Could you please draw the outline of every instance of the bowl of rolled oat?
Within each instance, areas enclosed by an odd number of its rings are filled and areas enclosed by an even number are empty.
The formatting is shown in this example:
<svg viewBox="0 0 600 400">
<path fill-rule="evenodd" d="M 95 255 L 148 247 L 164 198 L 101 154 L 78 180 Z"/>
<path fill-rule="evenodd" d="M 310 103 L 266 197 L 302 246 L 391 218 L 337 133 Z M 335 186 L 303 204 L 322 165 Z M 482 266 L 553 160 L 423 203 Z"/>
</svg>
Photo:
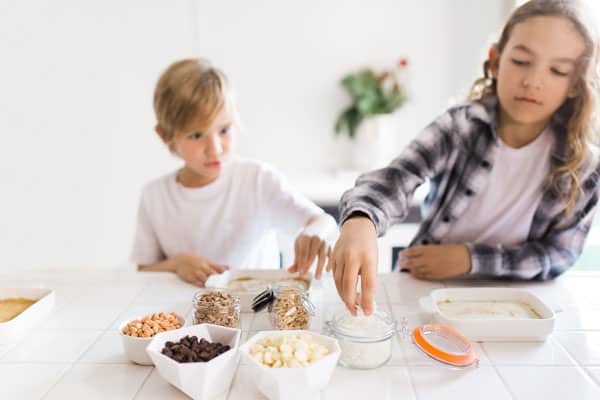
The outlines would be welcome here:
<svg viewBox="0 0 600 400">
<path fill-rule="evenodd" d="M 172 330 L 178 329 L 185 325 L 185 319 L 174 312 L 159 312 L 156 313 L 123 321 L 119 326 L 119 330 L 125 352 L 128 358 L 134 363 L 144 365 L 153 365 L 153 362 L 146 352 L 146 348 L 152 339 L 156 334 Z"/>
</svg>

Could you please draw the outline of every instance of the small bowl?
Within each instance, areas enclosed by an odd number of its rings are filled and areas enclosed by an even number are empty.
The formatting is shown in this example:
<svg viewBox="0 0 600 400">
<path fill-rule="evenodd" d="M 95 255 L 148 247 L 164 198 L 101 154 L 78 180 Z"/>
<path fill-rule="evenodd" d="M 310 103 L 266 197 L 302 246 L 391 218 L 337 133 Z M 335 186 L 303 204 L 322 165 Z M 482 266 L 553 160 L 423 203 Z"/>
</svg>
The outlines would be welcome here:
<svg viewBox="0 0 600 400">
<path fill-rule="evenodd" d="M 144 365 L 153 365 L 153 362 L 146 352 L 146 348 L 154 337 L 136 337 L 127 335 L 123 333 L 124 327 L 130 322 L 137 319 L 142 320 L 145 316 L 137 317 L 130 318 L 120 324 L 118 328 L 122 341 L 125 352 L 129 360 L 137 364 Z M 183 327 L 185 324 L 185 319 L 176 313 L 177 318 Z"/>
<path fill-rule="evenodd" d="M 282 399 L 289 400 L 319 398 L 319 393 L 327 386 L 336 367 L 341 351 L 337 340 L 331 337 L 304 330 L 294 330 L 284 331 L 274 330 L 272 331 L 263 331 L 258 333 L 240 347 L 241 355 L 248 363 L 252 382 L 254 382 L 258 390 L 270 400 L 277 400 Z M 329 354 L 307 366 L 303 368 L 273 368 L 266 366 L 254 359 L 251 355 L 250 350 L 255 343 L 268 336 L 273 337 L 285 335 L 298 335 L 307 334 L 314 340 L 328 348 Z"/>
<path fill-rule="evenodd" d="M 158 373 L 167 381 L 189 396 L 195 399 L 212 398 L 226 393 L 230 386 L 239 360 L 239 344 L 242 330 L 236 328 L 232 328 L 209 324 L 199 324 L 157 334 L 151 341 L 146 350 L 157 369 Z M 229 345 L 231 349 L 206 362 L 198 362 L 180 363 L 168 357 L 161 353 L 167 341 L 176 342 L 188 335 L 206 339 L 211 342 L 219 342 L 225 345 Z"/>
</svg>

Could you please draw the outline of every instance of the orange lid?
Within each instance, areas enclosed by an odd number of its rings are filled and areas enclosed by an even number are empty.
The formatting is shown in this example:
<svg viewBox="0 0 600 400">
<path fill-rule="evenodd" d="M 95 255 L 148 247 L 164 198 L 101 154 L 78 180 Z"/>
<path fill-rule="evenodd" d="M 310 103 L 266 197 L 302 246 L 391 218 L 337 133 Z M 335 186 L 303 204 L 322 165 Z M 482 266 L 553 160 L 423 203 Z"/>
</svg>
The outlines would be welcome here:
<svg viewBox="0 0 600 400">
<path fill-rule="evenodd" d="M 475 353 L 471 344 L 468 339 L 459 332 L 449 327 L 436 324 L 425 324 L 414 329 L 412 333 L 413 340 L 419 349 L 429 356 L 436 360 L 453 366 L 462 367 L 466 367 L 479 362 L 479 359 Z"/>
</svg>

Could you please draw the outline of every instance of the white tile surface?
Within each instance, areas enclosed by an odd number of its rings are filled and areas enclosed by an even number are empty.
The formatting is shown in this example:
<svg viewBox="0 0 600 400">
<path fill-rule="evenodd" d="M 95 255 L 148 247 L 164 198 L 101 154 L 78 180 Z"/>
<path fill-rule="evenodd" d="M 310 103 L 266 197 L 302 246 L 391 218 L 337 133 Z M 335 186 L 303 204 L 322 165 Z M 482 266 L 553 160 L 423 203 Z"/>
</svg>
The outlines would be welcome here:
<svg viewBox="0 0 600 400">
<path fill-rule="evenodd" d="M 396 304 L 413 305 L 417 304 L 419 298 L 430 295 L 431 290 L 443 288 L 444 284 L 440 282 L 432 282 L 419 280 L 406 273 L 393 273 L 389 275 L 396 275 L 395 279 L 385 280 L 384 284 L 389 303 Z"/>
<path fill-rule="evenodd" d="M 135 400 L 161 400 L 165 399 L 176 400 L 180 400 L 189 399 L 189 397 L 175 387 L 171 385 L 165 380 L 160 375 L 156 369 L 153 369 L 149 377 L 145 382 L 135 397 Z"/>
<path fill-rule="evenodd" d="M 21 363 L 19 364 L 0 364 L 0 399 L 12 400 L 31 399 L 39 399 L 59 380 L 62 375 L 70 366 L 69 364 L 39 364 Z"/>
<path fill-rule="evenodd" d="M 40 325 L 40 329 L 106 329 L 114 322 L 118 315 L 122 312 L 126 305 L 116 304 L 102 304 L 86 305 L 77 303 L 67 305 L 61 309 L 56 311 L 46 322 Z"/>
<path fill-rule="evenodd" d="M 557 313 L 555 329 L 556 331 L 565 330 L 600 330 L 600 310 L 586 305 L 570 305 L 565 307 L 564 311 Z"/>
<path fill-rule="evenodd" d="M 574 363 L 565 350 L 552 338 L 549 338 L 544 342 L 495 342 L 483 343 L 482 345 L 487 355 L 493 364 L 498 365 L 574 365 Z"/>
<path fill-rule="evenodd" d="M 152 274 L 120 273 L 117 279 L 113 270 L 89 275 L 74 273 L 52 275 L 48 274 L 39 277 L 45 284 L 56 287 L 64 293 L 61 307 L 56 307 L 51 318 L 37 329 L 45 335 L 22 338 L 20 343 L 0 347 L 0 399 L 37 399 L 47 393 L 49 399 L 140 399 L 187 398 L 163 380 L 153 368 L 134 365 L 126 359 L 116 327 L 126 315 L 156 311 L 156 307 L 178 307 L 190 316 L 192 295 L 197 289 L 181 282 L 171 274 Z M 564 313 L 559 314 L 556 331 L 548 341 L 527 343 L 472 343 L 481 360 L 480 367 L 461 370 L 451 369 L 429 359 L 416 349 L 410 340 L 394 338 L 391 361 L 377 370 L 359 371 L 338 367 L 329 386 L 321 395 L 321 399 L 364 399 L 366 394 L 374 399 L 435 399 L 440 398 L 483 399 L 531 399 L 599 398 L 600 380 L 600 308 L 588 301 L 593 295 L 593 284 L 600 288 L 600 275 L 593 279 L 571 281 L 568 276 L 554 282 L 515 284 L 541 294 L 546 302 L 566 306 Z M 417 299 L 444 284 L 419 281 L 405 274 L 393 273 L 377 277 L 384 290 L 378 294 L 378 306 L 390 312 L 398 320 L 407 316 L 409 328 L 431 321 L 431 317 L 418 306 Z M 329 282 L 321 289 L 315 330 L 321 330 L 321 323 L 346 309 Z M 264 399 L 245 374 L 246 365 L 241 362 L 228 399 Z M 257 314 L 245 313 L 241 317 L 242 343 L 260 330 L 271 328 L 267 312 Z M 100 302 L 98 293 L 109 293 L 113 286 L 117 288 L 115 299 L 122 301 L 132 299 L 127 305 L 116 301 Z M 494 285 L 495 282 L 477 281 L 466 285 Z M 557 390 L 548 389 L 548 382 L 561 382 Z M 33 384 L 24 385 L 20 379 L 25 374 Z M 461 282 L 443 282 L 447 285 L 465 285 Z M 5 375 L 10 382 L 4 384 Z"/>
<path fill-rule="evenodd" d="M 152 369 L 152 367 L 120 364 L 77 364 L 62 377 L 58 382 L 48 393 L 44 400 L 84 399 L 89 400 L 127 400 L 132 399 Z"/>
<path fill-rule="evenodd" d="M 0 360 L 1 363 L 14 362 L 38 362 L 45 363 L 49 362 L 68 363 L 76 361 L 92 344 L 100 335 L 103 331 L 93 330 L 43 330 L 30 335 L 26 338 L 18 345 L 3 356 Z"/>
<path fill-rule="evenodd" d="M 84 363 L 106 363 L 113 364 L 117 363 L 122 364 L 126 364 L 130 363 L 125 354 L 120 334 L 115 330 L 110 330 L 102 333 L 101 337 L 86 351 L 80 359 L 79 362 Z"/>
<path fill-rule="evenodd" d="M 589 375 L 595 380 L 598 385 L 600 385 L 600 367 L 587 367 L 586 370 Z"/>
<path fill-rule="evenodd" d="M 511 391 L 517 399 L 530 400 L 562 400 L 566 399 L 589 400 L 596 400 L 600 398 L 600 387 L 588 376 L 584 373 L 582 369 L 575 367 L 537 367 L 525 366 L 521 367 L 513 366 L 498 366 L 499 372 Z"/>
<path fill-rule="evenodd" d="M 554 335 L 558 341 L 562 344 L 573 358 L 581 365 L 593 365 L 600 366 L 600 331 L 590 331 L 586 332 L 556 332 Z"/>
<path fill-rule="evenodd" d="M 375 370 L 355 370 L 343 368 L 337 368 L 329 384 L 320 397 L 325 400 L 333 399 L 356 400 L 364 400 L 365 398 L 378 399 L 404 399 L 408 400 L 416 398 L 410 382 L 408 371 L 405 367 L 383 367 Z"/>
<path fill-rule="evenodd" d="M 411 367 L 410 374 L 418 398 L 431 400 L 440 399 L 440 400 L 460 398 L 462 400 L 470 399 L 475 400 L 508 400 L 512 398 L 493 368 L 488 366 L 482 366 L 476 369 L 458 370 L 453 370 L 441 367 Z"/>
</svg>

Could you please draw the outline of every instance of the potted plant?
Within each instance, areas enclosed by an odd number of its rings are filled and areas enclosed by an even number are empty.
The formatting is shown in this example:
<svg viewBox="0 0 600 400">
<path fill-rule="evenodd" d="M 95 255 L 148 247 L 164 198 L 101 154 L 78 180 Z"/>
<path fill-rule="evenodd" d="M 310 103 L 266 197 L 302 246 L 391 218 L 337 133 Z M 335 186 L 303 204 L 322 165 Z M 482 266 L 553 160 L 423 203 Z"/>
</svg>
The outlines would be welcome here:
<svg viewBox="0 0 600 400">
<path fill-rule="evenodd" d="M 405 86 L 403 81 L 404 71 L 408 65 L 408 59 L 402 58 L 393 68 L 376 74 L 370 67 L 347 75 L 341 80 L 341 84 L 351 96 L 351 105 L 343 110 L 338 117 L 335 126 L 336 135 L 346 131 L 352 140 L 356 135 L 359 127 L 364 120 L 377 115 L 390 114 L 403 105 L 407 99 Z"/>
</svg>

